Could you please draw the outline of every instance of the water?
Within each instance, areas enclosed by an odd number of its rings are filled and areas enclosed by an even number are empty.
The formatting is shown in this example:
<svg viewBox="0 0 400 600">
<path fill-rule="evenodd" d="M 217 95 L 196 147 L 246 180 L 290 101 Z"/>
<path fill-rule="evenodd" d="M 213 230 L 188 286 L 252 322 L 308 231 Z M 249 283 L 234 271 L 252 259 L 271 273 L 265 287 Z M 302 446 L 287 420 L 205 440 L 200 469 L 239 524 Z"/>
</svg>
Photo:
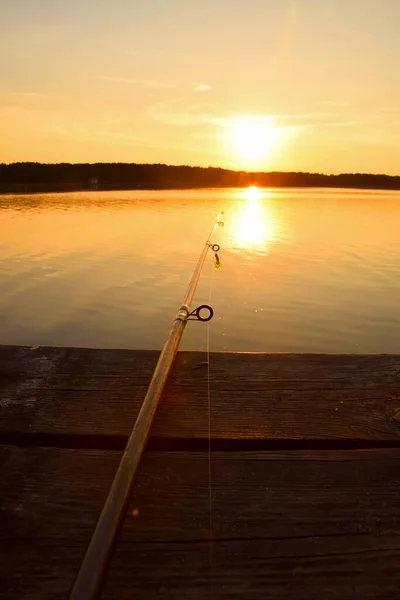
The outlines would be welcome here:
<svg viewBox="0 0 400 600">
<path fill-rule="evenodd" d="M 281 190 L 224 190 L 132 192 L 102 192 L 0 197 L 0 343 L 11 344 L 160 349 L 210 229 L 220 209 L 225 211 L 225 228 L 218 228 L 213 241 L 220 244 L 222 268 L 215 270 L 211 253 L 206 262 L 196 297 L 196 305 L 210 302 L 216 314 L 210 325 L 211 350 L 223 351 L 346 352 L 400 352 L 400 192 L 301 189 Z M 192 321 L 186 329 L 181 349 L 205 349 L 206 325 Z"/>
</svg>

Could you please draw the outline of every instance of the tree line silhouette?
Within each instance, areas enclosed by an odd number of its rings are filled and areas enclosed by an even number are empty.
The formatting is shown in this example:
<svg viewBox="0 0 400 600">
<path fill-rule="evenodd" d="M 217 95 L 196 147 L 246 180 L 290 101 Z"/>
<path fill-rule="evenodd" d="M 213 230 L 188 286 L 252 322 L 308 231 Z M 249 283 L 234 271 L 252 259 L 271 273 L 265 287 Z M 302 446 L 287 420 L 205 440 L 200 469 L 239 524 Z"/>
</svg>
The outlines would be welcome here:
<svg viewBox="0 0 400 600">
<path fill-rule="evenodd" d="M 145 190 L 166 189 L 183 189 L 213 187 L 243 187 L 254 185 L 265 187 L 329 187 L 394 190 L 400 190 L 400 176 L 390 176 L 382 174 L 373 174 L 351 173 L 335 175 L 327 175 L 319 173 L 291 172 L 256 172 L 236 171 L 213 167 L 170 166 L 165 164 L 91 163 L 72 164 L 68 163 L 48 164 L 33 162 L 19 162 L 10 164 L 0 163 L 0 193 L 77 191 L 82 190 L 120 190 L 141 189 Z"/>
</svg>

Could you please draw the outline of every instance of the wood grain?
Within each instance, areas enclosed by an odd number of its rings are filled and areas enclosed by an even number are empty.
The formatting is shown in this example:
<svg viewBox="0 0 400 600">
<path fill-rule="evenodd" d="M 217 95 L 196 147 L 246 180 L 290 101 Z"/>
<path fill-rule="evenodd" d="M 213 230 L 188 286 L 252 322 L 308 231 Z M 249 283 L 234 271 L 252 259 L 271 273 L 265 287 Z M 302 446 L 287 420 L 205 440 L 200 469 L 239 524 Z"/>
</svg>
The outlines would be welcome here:
<svg viewBox="0 0 400 600">
<path fill-rule="evenodd" d="M 325 599 L 380 599 L 400 597 L 400 479 L 399 474 L 400 396 L 400 357 L 378 355 L 210 354 L 212 444 L 219 448 L 221 440 L 233 441 L 282 440 L 282 446 L 298 449 L 262 452 L 211 452 L 212 526 L 209 517 L 208 453 L 192 451 L 147 452 L 140 468 L 125 523 L 103 596 L 108 600 L 168 598 Z M 121 453 L 107 449 L 114 446 L 106 440 L 123 439 L 129 434 L 156 363 L 159 352 L 49 348 L 0 347 L 0 549 L 0 599 L 56 600 L 67 597 L 114 475 Z M 165 448 L 175 440 L 206 440 L 208 435 L 207 402 L 207 369 L 195 367 L 206 359 L 203 353 L 180 352 L 169 379 L 153 428 L 153 440 L 165 440 Z M 361 447 L 375 442 L 379 449 L 343 450 L 347 440 L 358 440 Z M 313 450 L 299 450 L 301 440 L 316 440 Z M 100 449 L 86 450 L 97 435 Z M 331 450 L 314 449 L 325 441 Z"/>
<path fill-rule="evenodd" d="M 400 535 L 400 478 L 398 474 L 400 449 L 379 450 L 212 453 L 212 499 L 214 520 L 213 539 L 243 537 L 278 537 L 335 535 L 339 522 L 341 534 Z M 0 447 L 2 477 L 0 481 L 1 513 L 2 526 L 0 534 L 3 538 L 64 538 L 67 530 L 75 541 L 87 539 L 97 519 L 119 461 L 119 453 L 107 451 L 92 451 L 39 448 Z M 208 507 L 208 453 L 148 452 L 145 456 L 136 482 L 131 508 L 139 509 L 139 517 L 133 517 L 129 510 L 124 532 L 125 540 L 159 541 L 204 540 L 210 537 Z M 347 512 L 346 520 L 340 519 Z"/>
<path fill-rule="evenodd" d="M 210 362 L 212 414 L 212 437 L 220 439 L 294 439 L 400 441 L 400 360 L 398 356 L 380 355 L 328 355 L 211 353 Z M 0 350 L 0 435 L 25 434 L 101 436 L 128 436 L 142 402 L 158 356 L 158 352 L 142 351 L 41 348 L 34 349 L 2 346 Z M 207 403 L 207 368 L 193 368 L 205 358 L 204 353 L 180 352 L 168 381 L 156 418 L 152 434 L 156 438 L 184 438 L 203 439 L 208 436 Z"/>
<path fill-rule="evenodd" d="M 377 450 L 216 453 L 212 455 L 212 527 L 210 531 L 208 507 L 208 453 L 147 453 L 140 470 L 118 550 L 113 563 L 104 598 L 205 597 L 210 591 L 210 547 L 212 552 L 214 588 L 213 598 L 251 598 L 274 597 L 294 598 L 297 589 L 297 598 L 374 598 L 395 597 L 394 590 L 400 591 L 400 573 L 397 568 L 400 557 L 400 479 L 398 472 L 400 449 Z M 7 549 L 0 563 L 0 579 L 5 598 L 65 598 L 81 561 L 119 458 L 118 452 L 2 447 L 1 510 L 0 528 L 2 549 Z"/>
<path fill-rule="evenodd" d="M 118 547 L 103 594 L 103 600 L 139 600 L 204 598 L 248 600 L 321 600 L 369 600 L 398 599 L 400 592 L 400 579 L 398 569 L 400 554 L 398 539 L 376 539 L 348 541 L 350 550 L 346 551 L 342 540 L 338 538 L 316 538 L 306 543 L 302 541 L 270 542 L 255 540 L 235 540 L 210 544 L 206 542 L 173 544 L 127 543 Z M 0 598 L 10 600 L 66 600 L 85 550 L 82 544 L 55 544 L 53 539 L 33 544 L 10 543 L 0 566 Z M 209 564 L 212 551 L 212 572 Z"/>
</svg>

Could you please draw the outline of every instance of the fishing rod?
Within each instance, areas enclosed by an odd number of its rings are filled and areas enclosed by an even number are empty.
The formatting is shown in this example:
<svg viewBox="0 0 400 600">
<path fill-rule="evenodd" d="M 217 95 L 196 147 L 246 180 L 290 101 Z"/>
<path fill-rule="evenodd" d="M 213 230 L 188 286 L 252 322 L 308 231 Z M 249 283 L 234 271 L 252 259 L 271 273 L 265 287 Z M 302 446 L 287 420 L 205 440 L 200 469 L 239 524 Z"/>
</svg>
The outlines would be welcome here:
<svg viewBox="0 0 400 600">
<path fill-rule="evenodd" d="M 195 319 L 204 322 L 211 320 L 213 316 L 212 307 L 203 304 L 190 313 L 190 308 L 209 247 L 215 254 L 216 266 L 220 265 L 218 254 L 221 246 L 211 243 L 211 238 L 217 226 L 224 226 L 221 218 L 224 213 L 220 212 L 211 230 L 190 281 L 182 304 L 177 312 L 159 358 L 140 411 L 128 441 L 112 484 L 70 595 L 69 600 L 95 600 L 99 597 L 118 534 L 124 520 L 134 481 L 135 475 L 141 459 L 161 395 L 176 354 L 184 330 L 188 320 Z"/>
</svg>

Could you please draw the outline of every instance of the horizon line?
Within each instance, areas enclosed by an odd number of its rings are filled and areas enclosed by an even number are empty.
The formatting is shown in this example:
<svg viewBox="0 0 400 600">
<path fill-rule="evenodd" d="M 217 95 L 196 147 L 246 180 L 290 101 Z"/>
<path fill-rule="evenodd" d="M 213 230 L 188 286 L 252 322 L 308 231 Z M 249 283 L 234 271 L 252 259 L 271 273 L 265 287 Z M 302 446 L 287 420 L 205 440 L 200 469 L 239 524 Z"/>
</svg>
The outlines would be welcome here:
<svg viewBox="0 0 400 600">
<path fill-rule="evenodd" d="M 198 165 L 179 164 L 179 165 L 163 163 L 117 162 L 107 161 L 103 162 L 99 161 L 93 162 L 51 162 L 29 161 L 15 161 L 10 163 L 0 162 L 0 167 L 4 166 L 8 167 L 14 165 L 41 165 L 46 166 L 69 165 L 73 166 L 86 165 L 113 165 L 158 166 L 162 166 L 170 168 L 211 169 L 226 171 L 233 173 L 243 173 L 249 175 L 274 174 L 294 174 L 317 175 L 327 177 L 336 177 L 350 175 L 396 178 L 400 178 L 400 173 L 396 175 L 390 175 L 386 173 L 350 172 L 328 173 L 313 171 L 298 171 L 294 170 L 280 171 L 262 171 L 258 170 L 252 171 L 241 169 L 233 169 L 224 167 L 208 165 L 207 167 Z"/>
</svg>

